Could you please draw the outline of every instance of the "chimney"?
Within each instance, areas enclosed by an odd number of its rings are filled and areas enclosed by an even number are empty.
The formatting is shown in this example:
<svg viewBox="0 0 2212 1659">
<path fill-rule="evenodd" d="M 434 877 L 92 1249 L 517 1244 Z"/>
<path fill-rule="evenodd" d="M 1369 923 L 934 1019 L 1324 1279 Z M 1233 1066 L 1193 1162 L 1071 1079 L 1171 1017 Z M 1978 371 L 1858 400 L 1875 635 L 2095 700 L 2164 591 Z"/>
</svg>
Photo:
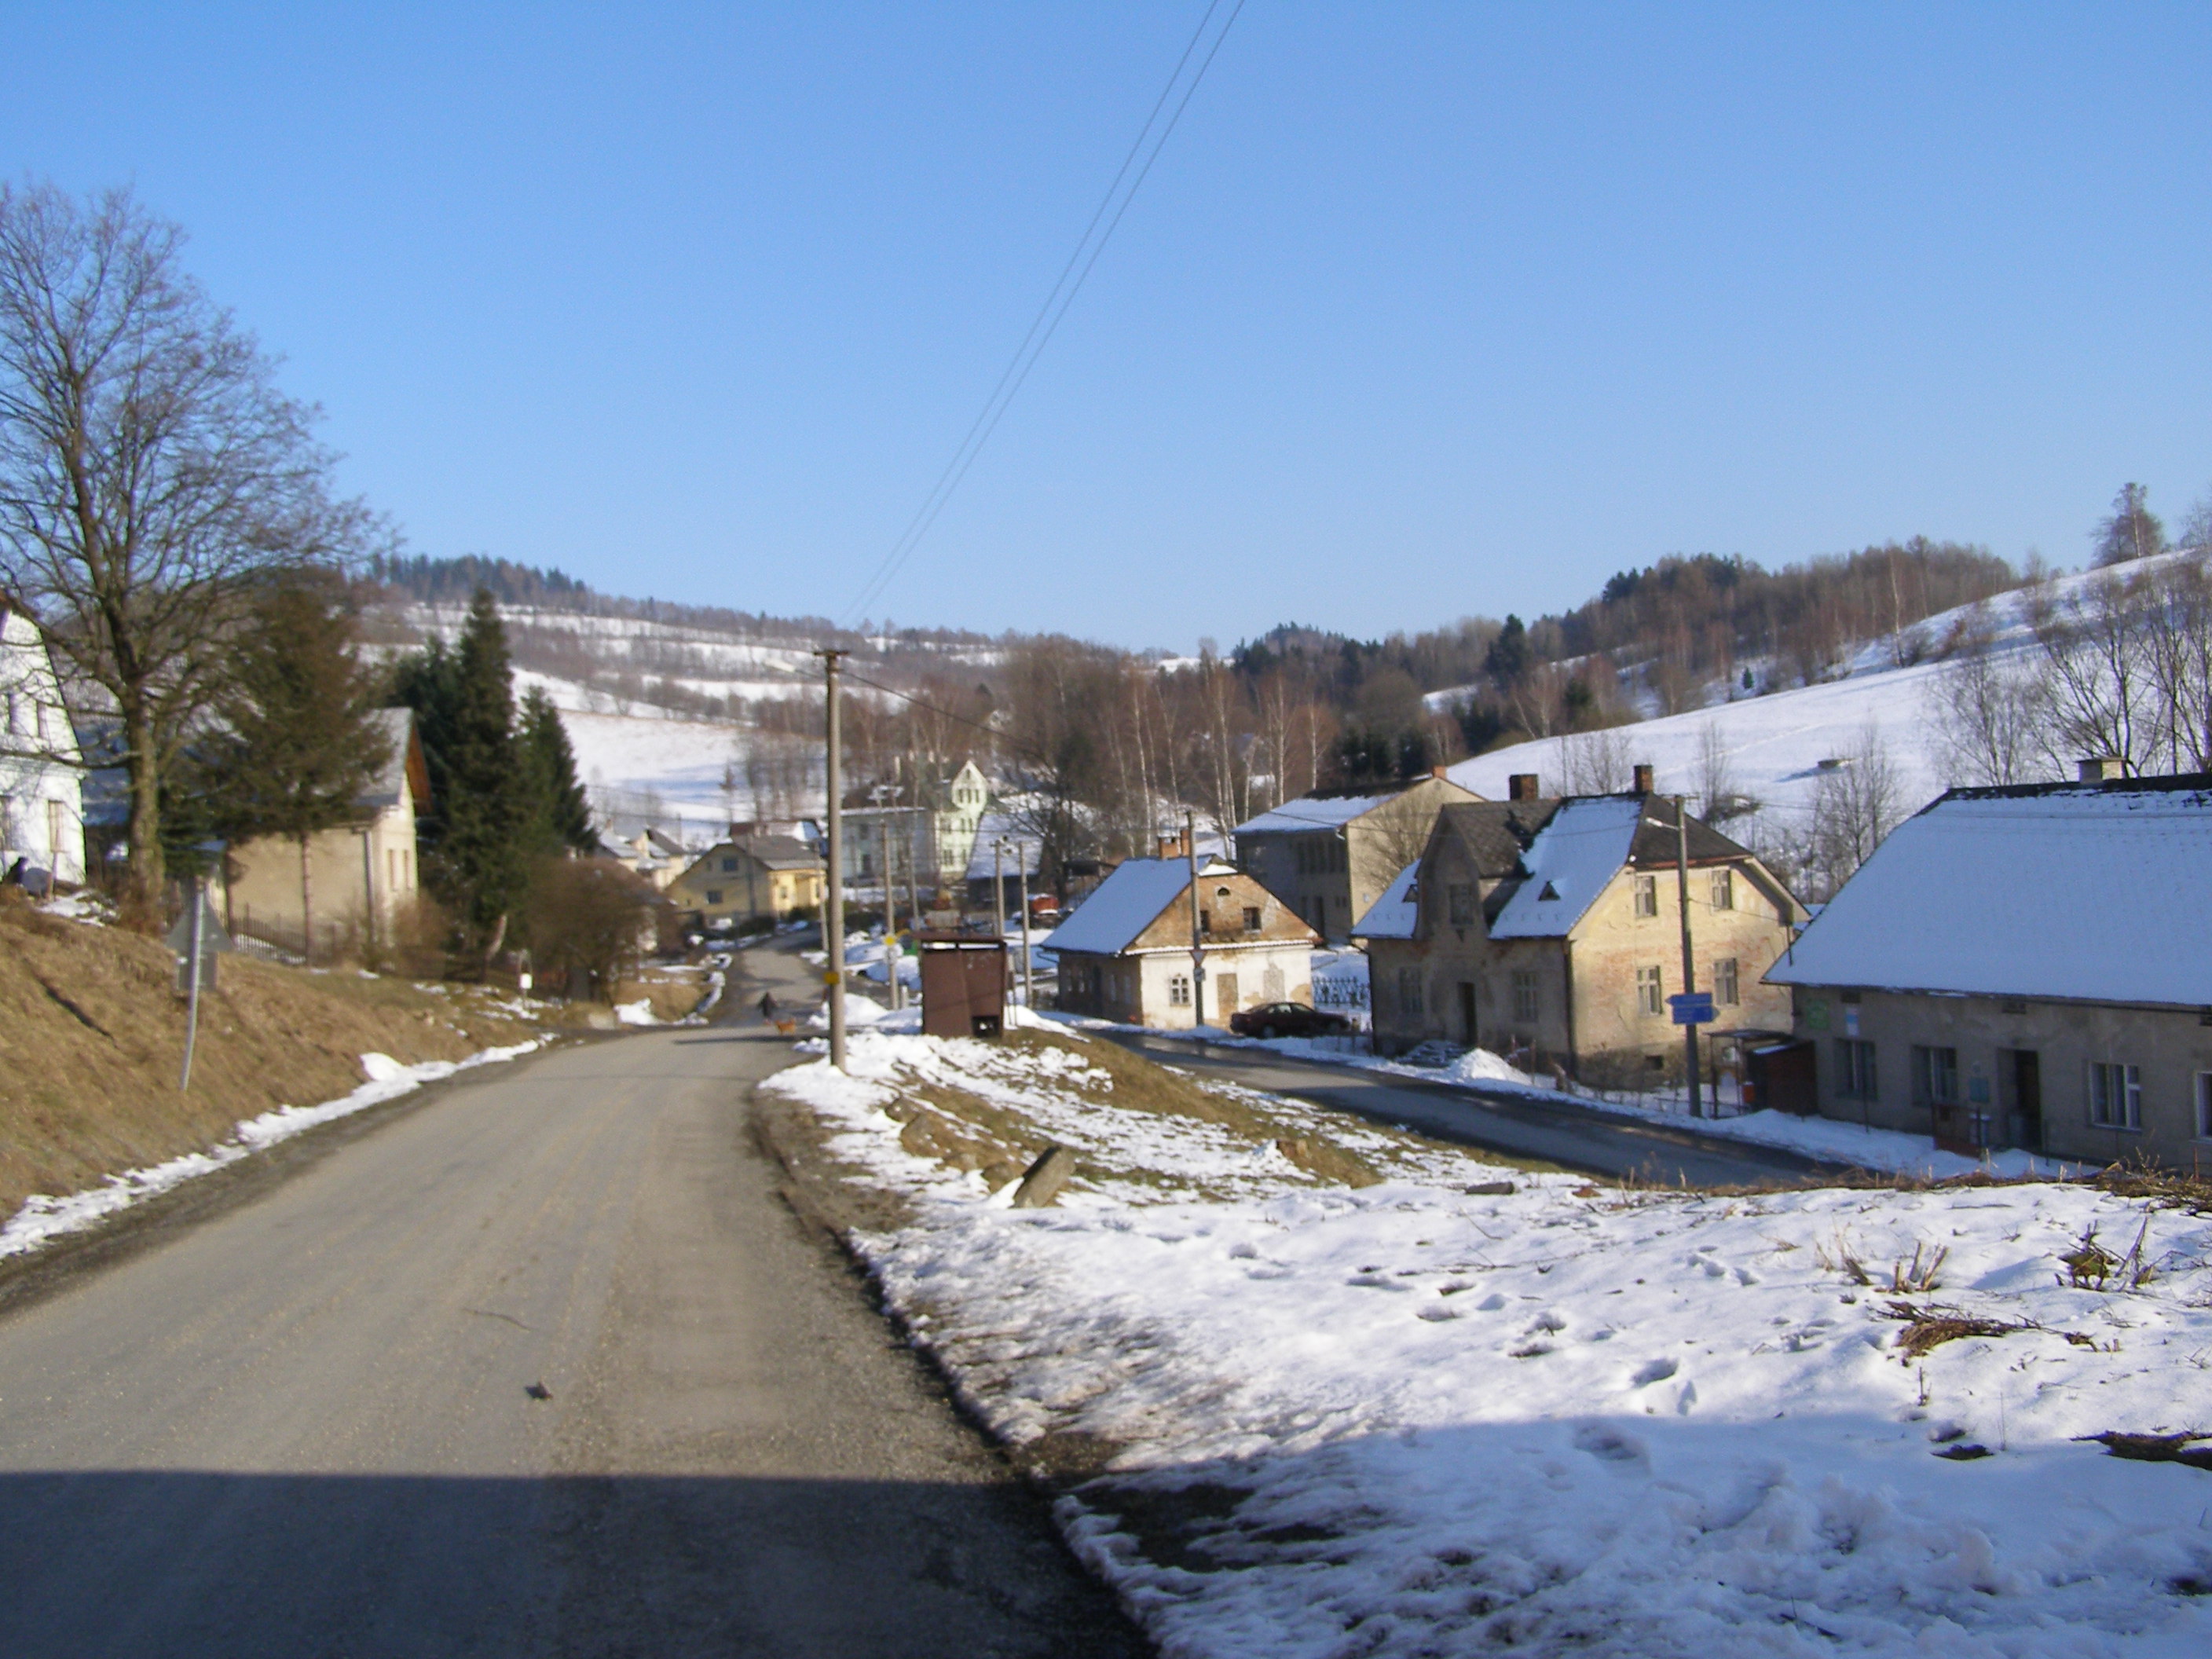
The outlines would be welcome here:
<svg viewBox="0 0 2212 1659">
<path fill-rule="evenodd" d="M 1158 836 L 1158 857 L 1162 860 L 1173 860 L 1187 857 L 1187 851 L 1182 835 L 1163 835 Z"/>
<path fill-rule="evenodd" d="M 2078 780 L 2083 782 L 2095 782 L 2122 779 L 2124 775 L 2124 763 L 2119 757 L 2106 755 L 2086 757 L 2078 761 Z"/>
<path fill-rule="evenodd" d="M 1531 801 L 1540 798 L 1540 781 L 1537 773 L 1509 775 L 1509 801 Z"/>
<path fill-rule="evenodd" d="M 1443 765 L 1434 765 L 1431 769 L 1431 777 L 1440 781 L 1448 779 L 1448 769 Z"/>
<path fill-rule="evenodd" d="M 1655 767 L 1650 763 L 1638 763 L 1632 767 L 1632 791 L 1639 794 L 1649 794 L 1655 791 Z"/>
</svg>

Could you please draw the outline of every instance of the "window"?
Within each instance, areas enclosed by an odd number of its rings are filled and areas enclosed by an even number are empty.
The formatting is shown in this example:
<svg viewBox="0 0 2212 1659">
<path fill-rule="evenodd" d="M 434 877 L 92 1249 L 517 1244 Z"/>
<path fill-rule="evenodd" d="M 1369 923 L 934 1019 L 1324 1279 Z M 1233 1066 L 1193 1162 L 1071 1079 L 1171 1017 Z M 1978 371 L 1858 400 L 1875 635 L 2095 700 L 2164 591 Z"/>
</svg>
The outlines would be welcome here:
<svg viewBox="0 0 2212 1659">
<path fill-rule="evenodd" d="M 1740 1002 L 1738 966 L 1736 958 L 1717 959 L 1711 963 L 1714 1000 L 1717 1005 L 1737 1006 Z"/>
<path fill-rule="evenodd" d="M 1913 1100 L 1918 1105 L 1954 1105 L 1959 1101 L 1957 1054 L 1955 1048 L 1915 1045 L 1911 1050 L 1913 1071 Z"/>
<path fill-rule="evenodd" d="M 1244 907 L 1243 914 L 1245 932 L 1255 933 L 1261 931 L 1262 921 L 1261 910 L 1256 907 Z"/>
<path fill-rule="evenodd" d="M 1447 892 L 1449 923 L 1455 927 L 1470 926 L 1474 920 L 1474 887 L 1468 884 L 1454 884 L 1448 886 Z"/>
<path fill-rule="evenodd" d="M 1836 1071 L 1835 1094 L 1840 1098 L 1872 1102 L 1879 1099 L 1877 1080 L 1875 1048 L 1872 1042 L 1839 1037 L 1834 1043 Z"/>
<path fill-rule="evenodd" d="M 1424 1012 L 1425 1003 L 1421 975 L 1417 968 L 1407 966 L 1400 968 L 1398 974 L 1398 1001 L 1401 1012 L 1410 1015 L 1418 1015 Z"/>
<path fill-rule="evenodd" d="M 1661 969 L 1655 966 L 1638 969 L 1636 972 L 1638 1012 L 1646 1016 L 1656 1016 L 1664 1012 Z"/>
<path fill-rule="evenodd" d="M 1535 1022 L 1539 1017 L 1537 975 L 1534 970 L 1515 970 L 1511 976 L 1512 997 L 1515 1019 L 1524 1024 Z"/>
<path fill-rule="evenodd" d="M 2195 1117 L 2195 1133 L 2197 1139 L 2212 1139 L 2212 1073 L 2197 1073 L 2196 1079 Z"/>
<path fill-rule="evenodd" d="M 1170 976 L 1169 982 L 1169 1006 L 1176 1007 L 1188 1007 L 1191 1006 L 1191 981 L 1187 974 L 1176 974 Z"/>
<path fill-rule="evenodd" d="M 1711 878 L 1711 908 L 1717 911 L 1729 911 L 1734 908 L 1734 890 L 1733 872 L 1726 868 L 1712 872 Z M 1732 997 L 1726 1000 L 1733 1001 Z"/>
<path fill-rule="evenodd" d="M 2088 1065 L 2088 1086 L 2091 1121 L 2097 1126 L 2138 1130 L 2142 1127 L 2140 1066 L 2122 1063 L 2093 1062 Z"/>
<path fill-rule="evenodd" d="M 735 857 L 725 857 L 721 861 L 721 868 L 724 872 L 734 872 L 738 868 L 738 862 Z"/>
<path fill-rule="evenodd" d="M 710 906 L 718 906 L 722 902 L 723 897 L 722 889 L 708 889 L 706 895 L 706 902 Z"/>
<path fill-rule="evenodd" d="M 1638 918 L 1655 918 L 1658 913 L 1656 875 L 1644 874 L 1634 878 L 1634 915 Z"/>
</svg>

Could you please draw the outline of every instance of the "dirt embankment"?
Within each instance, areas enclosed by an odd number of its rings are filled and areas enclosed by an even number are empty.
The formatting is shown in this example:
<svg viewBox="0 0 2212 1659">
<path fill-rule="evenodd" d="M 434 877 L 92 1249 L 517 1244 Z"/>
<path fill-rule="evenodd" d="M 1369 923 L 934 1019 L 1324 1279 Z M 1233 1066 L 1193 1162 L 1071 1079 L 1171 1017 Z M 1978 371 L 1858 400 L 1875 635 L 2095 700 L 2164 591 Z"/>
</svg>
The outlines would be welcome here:
<svg viewBox="0 0 2212 1659">
<path fill-rule="evenodd" d="M 174 994 L 173 959 L 161 943 L 120 930 L 61 920 L 17 902 L 0 905 L 0 1219 L 13 1212 L 28 1194 L 80 1191 L 114 1172 L 151 1164 L 227 1138 L 235 1121 L 285 1104 L 310 1104 L 344 1095 L 363 1082 L 360 1055 L 380 1051 L 404 1062 L 459 1059 L 488 1046 L 525 1042 L 535 1029 L 483 992 L 365 977 L 352 969 L 312 972 L 228 955 L 220 961 L 217 988 L 203 999 L 191 1091 L 177 1088 L 185 1031 L 185 1005 Z"/>
</svg>

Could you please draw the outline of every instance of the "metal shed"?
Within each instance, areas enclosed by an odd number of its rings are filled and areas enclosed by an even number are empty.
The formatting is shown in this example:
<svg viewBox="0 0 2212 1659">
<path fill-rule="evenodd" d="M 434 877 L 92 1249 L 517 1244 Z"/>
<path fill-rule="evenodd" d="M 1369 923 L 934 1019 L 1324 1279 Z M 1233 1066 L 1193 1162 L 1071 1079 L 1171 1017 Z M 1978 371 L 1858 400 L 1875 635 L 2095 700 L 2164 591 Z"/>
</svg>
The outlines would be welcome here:
<svg viewBox="0 0 2212 1659">
<path fill-rule="evenodd" d="M 997 1036 L 1002 1028 L 1007 983 L 1007 951 L 1004 941 L 987 936 L 945 932 L 925 932 L 918 937 L 923 1033 L 940 1036 Z"/>
</svg>

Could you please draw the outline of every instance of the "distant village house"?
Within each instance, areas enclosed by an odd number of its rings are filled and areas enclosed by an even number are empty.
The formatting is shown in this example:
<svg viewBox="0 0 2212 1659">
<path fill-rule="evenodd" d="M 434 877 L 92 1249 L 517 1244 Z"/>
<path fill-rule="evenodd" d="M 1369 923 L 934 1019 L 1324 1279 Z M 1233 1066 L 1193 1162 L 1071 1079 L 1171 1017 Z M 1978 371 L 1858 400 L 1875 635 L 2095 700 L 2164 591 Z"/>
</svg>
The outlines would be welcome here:
<svg viewBox="0 0 2212 1659">
<path fill-rule="evenodd" d="M 1333 944 L 1345 942 L 1359 917 L 1379 898 L 1395 876 L 1421 854 L 1438 812 L 1447 805 L 1479 801 L 1482 797 L 1451 781 L 1438 767 L 1427 777 L 1403 785 L 1364 790 L 1316 793 L 1288 802 L 1238 825 L 1234 832 L 1238 863 Z"/>
<path fill-rule="evenodd" d="M 1042 944 L 1057 955 L 1060 1008 L 1099 1018 L 1164 1029 L 1189 1028 L 1197 1024 L 1197 984 L 1193 976 L 1192 874 L 1188 858 L 1125 860 Z M 1310 952 L 1321 942 L 1317 933 L 1255 878 L 1218 860 L 1204 862 L 1197 877 L 1199 929 L 1204 952 L 1204 1021 L 1217 1027 L 1241 1008 L 1287 1000 L 1311 1005 Z"/>
<path fill-rule="evenodd" d="M 825 884 L 824 861 L 810 845 L 790 835 L 756 834 L 726 840 L 710 849 L 671 883 L 667 894 L 680 910 L 696 915 L 706 925 L 775 921 L 814 913 L 823 902 Z"/>
<path fill-rule="evenodd" d="M 0 731 L 0 871 L 15 872 L 29 885 L 42 890 L 56 881 L 78 884 L 85 879 L 85 837 L 80 750 L 42 635 L 28 615 L 0 599 L 0 696 L 5 696 L 4 729 Z"/>
</svg>

